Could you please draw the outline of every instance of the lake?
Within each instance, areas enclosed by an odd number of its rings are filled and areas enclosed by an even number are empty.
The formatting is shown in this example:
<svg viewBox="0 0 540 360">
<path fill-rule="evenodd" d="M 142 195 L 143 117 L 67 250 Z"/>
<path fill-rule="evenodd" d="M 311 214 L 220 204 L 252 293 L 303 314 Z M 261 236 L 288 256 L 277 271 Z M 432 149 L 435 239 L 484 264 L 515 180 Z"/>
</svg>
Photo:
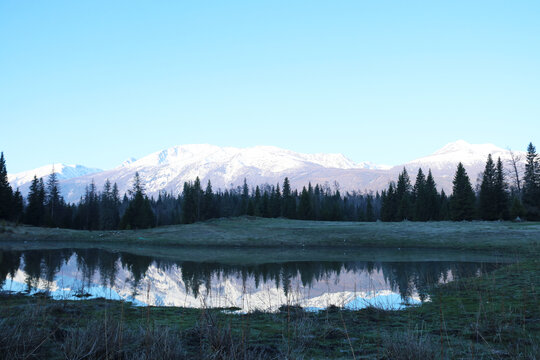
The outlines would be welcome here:
<svg viewBox="0 0 540 360">
<path fill-rule="evenodd" d="M 386 309 L 399 309 L 429 300 L 428 291 L 430 286 L 464 277 L 478 276 L 515 260 L 498 255 L 418 250 L 351 249 L 221 249 L 217 248 L 175 249 L 159 248 L 154 251 L 141 248 L 123 251 L 115 251 L 93 248 L 69 248 L 16 250 L 7 248 L 0 251 L 0 285 L 3 290 L 30 294 L 44 292 L 56 299 L 78 299 L 102 297 L 107 299 L 126 300 L 138 305 L 227 308 L 242 312 L 259 310 L 276 312 L 281 306 L 298 305 L 315 312 L 333 305 L 353 309 L 375 306 Z"/>
</svg>

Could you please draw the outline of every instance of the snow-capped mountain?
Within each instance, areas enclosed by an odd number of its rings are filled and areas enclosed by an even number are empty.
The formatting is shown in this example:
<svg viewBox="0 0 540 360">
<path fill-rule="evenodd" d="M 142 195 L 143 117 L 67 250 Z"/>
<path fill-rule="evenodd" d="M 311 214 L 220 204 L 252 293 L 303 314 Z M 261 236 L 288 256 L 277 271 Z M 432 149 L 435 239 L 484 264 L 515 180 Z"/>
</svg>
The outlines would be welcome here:
<svg viewBox="0 0 540 360">
<path fill-rule="evenodd" d="M 470 144 L 461 139 L 445 146 L 428 156 L 416 159 L 405 164 L 409 166 L 429 167 L 433 170 L 442 170 L 448 167 L 454 169 L 458 162 L 462 162 L 465 167 L 472 167 L 478 165 L 484 166 L 488 156 L 490 153 L 495 162 L 499 156 L 503 162 L 510 160 L 510 151 L 500 148 L 492 144 Z M 519 154 L 523 156 L 523 152 L 514 152 L 516 155 Z"/>
<path fill-rule="evenodd" d="M 463 162 L 473 183 L 484 167 L 488 154 L 492 154 L 495 161 L 500 156 L 506 167 L 510 158 L 510 152 L 491 144 L 474 145 L 461 140 L 446 145 L 429 156 L 413 160 L 405 164 L 392 167 L 378 165 L 368 162 L 356 163 L 340 154 L 304 154 L 270 146 L 257 146 L 249 148 L 220 147 L 206 144 L 176 146 L 150 154 L 137 160 L 132 158 L 113 169 L 104 171 L 77 166 L 68 166 L 61 164 L 55 164 L 55 171 L 58 171 L 62 192 L 68 202 L 76 202 L 84 193 L 85 187 L 94 181 L 99 190 L 107 180 L 117 183 L 121 194 L 131 188 L 133 176 L 138 172 L 144 182 L 148 195 L 155 196 L 162 190 L 176 194 L 181 193 L 184 181 L 193 181 L 198 175 L 204 187 L 210 179 L 214 189 L 223 189 L 240 186 L 245 177 L 250 186 L 281 183 L 285 177 L 289 177 L 292 187 L 300 189 L 309 183 L 327 184 L 331 187 L 338 186 L 343 191 L 353 191 L 380 190 L 387 187 L 389 181 L 396 179 L 399 172 L 406 167 L 413 182 L 417 171 L 420 167 L 426 172 L 431 169 L 439 188 L 443 188 L 447 193 L 451 191 L 451 182 L 458 162 Z M 8 176 L 13 187 L 20 187 L 24 195 L 27 191 L 29 183 L 35 174 L 39 177 L 49 175 L 53 166 L 49 166 Z M 519 156 L 524 160 L 524 152 L 514 152 Z"/>
<path fill-rule="evenodd" d="M 102 169 L 93 168 L 89 168 L 81 165 L 71 164 L 56 163 L 43 166 L 35 169 L 8 175 L 8 180 L 14 189 L 19 188 L 24 195 L 28 190 L 30 184 L 34 177 L 40 178 L 47 177 L 54 171 L 57 175 L 58 180 L 65 180 L 103 171 Z"/>
<path fill-rule="evenodd" d="M 451 193 L 453 177 L 457 166 L 460 161 L 463 164 L 474 187 L 484 169 L 488 156 L 490 153 L 495 163 L 500 156 L 504 167 L 509 171 L 511 166 L 511 151 L 492 144 L 471 144 L 463 140 L 459 140 L 446 145 L 429 156 L 418 158 L 407 163 L 393 168 L 393 172 L 402 171 L 403 167 L 406 168 L 413 183 L 419 167 L 426 173 L 430 168 L 439 188 L 443 188 L 447 193 Z M 519 151 L 513 151 L 514 156 L 520 159 L 518 166 L 521 173 L 524 169 L 525 157 L 525 152 Z"/>
</svg>

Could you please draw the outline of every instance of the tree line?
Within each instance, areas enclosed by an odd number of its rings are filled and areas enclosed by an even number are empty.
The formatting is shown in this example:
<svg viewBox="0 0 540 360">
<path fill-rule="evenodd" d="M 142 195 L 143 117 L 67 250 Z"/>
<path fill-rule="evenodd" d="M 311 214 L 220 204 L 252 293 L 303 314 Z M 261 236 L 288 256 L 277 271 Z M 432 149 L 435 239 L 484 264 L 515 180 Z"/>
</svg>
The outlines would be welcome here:
<svg viewBox="0 0 540 360">
<path fill-rule="evenodd" d="M 462 163 L 458 164 L 453 180 L 452 194 L 448 197 L 444 191 L 438 192 L 430 169 L 426 177 L 421 167 L 417 173 L 414 185 L 411 184 L 410 178 L 405 167 L 398 177 L 397 182 L 390 182 L 388 188 L 382 191 L 380 217 L 381 221 L 427 221 L 450 220 L 454 221 L 473 220 L 506 220 L 525 219 L 535 221 L 540 219 L 540 159 L 533 144 L 529 143 L 527 151 L 524 176 L 521 180 L 516 165 L 516 159 L 512 153 L 512 164 L 513 169 L 507 173 L 500 158 L 495 162 L 489 154 L 477 190 L 473 189 L 470 179 Z M 511 186 L 506 180 L 508 174 L 512 174 L 514 182 Z"/>
<path fill-rule="evenodd" d="M 303 187 L 301 191 L 291 189 L 289 179 L 285 178 L 281 184 L 249 187 L 245 178 L 243 186 L 214 192 L 210 180 L 203 189 L 199 179 L 184 184 L 182 193 L 176 196 L 166 192 L 160 192 L 157 198 L 147 196 L 144 185 L 138 173 L 134 176 L 132 188 L 121 197 L 116 183 L 106 182 L 100 192 L 92 180 L 77 204 L 67 204 L 61 195 L 58 177 L 54 170 L 45 181 L 34 176 L 26 200 L 17 188 L 14 192 L 8 181 L 4 154 L 0 155 L 0 219 L 40 226 L 93 230 L 136 229 L 175 224 L 188 224 L 215 218 L 247 215 L 270 218 L 282 217 L 292 219 L 324 221 L 386 221 L 493 220 L 525 219 L 530 220 L 540 220 L 540 158 L 532 142 L 527 149 L 525 171 L 522 179 L 514 161 L 511 171 L 513 182 L 510 186 L 500 157 L 496 162 L 489 155 L 477 189 L 473 189 L 470 179 L 463 165 L 459 164 L 454 176 L 452 194 L 448 196 L 443 190 L 439 192 L 431 171 L 426 174 L 419 168 L 413 185 L 405 167 L 398 177 L 397 182 L 390 182 L 388 188 L 379 193 L 340 192 L 337 182 L 332 189 L 328 184 Z"/>
</svg>

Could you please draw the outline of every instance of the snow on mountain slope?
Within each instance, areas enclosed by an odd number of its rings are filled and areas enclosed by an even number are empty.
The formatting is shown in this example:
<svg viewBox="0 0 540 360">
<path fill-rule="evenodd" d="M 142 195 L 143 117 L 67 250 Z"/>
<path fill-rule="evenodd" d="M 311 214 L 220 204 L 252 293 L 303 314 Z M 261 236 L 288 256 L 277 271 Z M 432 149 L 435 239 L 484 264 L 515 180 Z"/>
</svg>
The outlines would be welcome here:
<svg viewBox="0 0 540 360">
<path fill-rule="evenodd" d="M 198 176 L 205 187 L 207 181 L 211 180 L 214 189 L 223 189 L 241 185 L 245 177 L 251 185 L 282 182 L 284 177 L 288 176 L 295 187 L 311 181 L 318 182 L 324 174 L 345 171 L 366 171 L 366 169 L 378 167 L 367 163 L 357 164 L 340 154 L 303 154 L 270 146 L 258 146 L 247 148 L 222 147 L 204 144 L 176 146 L 153 153 L 137 160 L 124 162 L 121 166 L 107 171 L 91 174 L 60 182 L 67 201 L 77 201 L 84 192 L 84 187 L 93 180 L 100 189 L 107 179 L 117 183 L 121 194 L 131 187 L 133 177 L 137 171 L 144 181 L 147 193 L 152 196 L 163 190 L 176 194 L 181 193 L 184 181 L 192 181 Z M 336 179 L 329 179 L 325 181 L 332 182 Z"/>
<path fill-rule="evenodd" d="M 492 144 L 470 144 L 462 140 L 455 141 L 457 142 L 450 143 L 428 156 L 417 159 L 407 163 L 406 165 L 414 165 L 430 167 L 432 170 L 439 169 L 443 169 L 449 167 L 455 167 L 460 161 L 465 166 L 473 166 L 479 164 L 485 165 L 488 155 L 491 154 L 495 162 L 499 156 L 503 162 L 510 159 L 510 151 L 500 148 Z M 517 151 L 516 154 L 524 154 Z"/>
<path fill-rule="evenodd" d="M 93 173 L 101 172 L 101 169 L 94 168 L 90 168 L 80 165 L 75 165 L 58 163 L 43 166 L 35 169 L 13 174 L 8 174 L 8 180 L 13 188 L 23 187 L 31 182 L 35 176 L 38 178 L 47 177 L 52 173 L 53 168 L 59 180 L 64 180 L 78 177 Z"/>
<path fill-rule="evenodd" d="M 500 156 L 505 166 L 509 168 L 510 152 L 491 144 L 471 144 L 460 140 L 446 145 L 432 154 L 395 167 L 375 165 L 369 162 L 355 163 L 341 154 L 303 154 L 271 146 L 258 146 L 247 148 L 222 147 L 204 144 L 176 146 L 156 152 L 139 159 L 129 159 L 114 169 L 103 171 L 76 166 L 55 164 L 55 170 L 59 172 L 61 190 L 67 202 L 77 202 L 84 193 L 85 187 L 93 181 L 100 190 L 107 179 L 117 183 L 121 195 L 131 188 L 133 178 L 136 172 L 140 174 L 149 196 L 156 196 L 161 190 L 177 194 L 181 193 L 184 182 L 194 180 L 198 175 L 204 187 L 210 179 L 215 190 L 241 186 L 245 177 L 250 186 L 281 183 L 285 177 L 289 177 L 292 187 L 299 189 L 311 182 L 338 188 L 342 191 L 354 191 L 381 190 L 387 187 L 389 181 L 396 180 L 398 174 L 406 166 L 413 183 L 419 167 L 426 172 L 431 169 L 439 189 L 444 189 L 447 193 L 451 193 L 453 176 L 458 162 L 463 163 L 474 186 L 478 176 L 483 170 L 487 157 L 491 153 L 495 161 Z M 9 179 L 14 187 L 20 186 L 24 196 L 35 172 L 37 176 L 48 176 L 53 166 L 49 166 L 22 173 L 10 175 Z M 514 152 L 522 158 L 520 165 L 523 169 L 524 152 Z"/>
<path fill-rule="evenodd" d="M 396 166 L 389 170 L 392 180 L 396 180 L 399 172 L 406 168 L 413 184 L 418 170 L 421 167 L 425 174 L 431 169 L 439 190 L 443 188 L 448 195 L 452 192 L 452 182 L 459 161 L 463 164 L 474 188 L 483 170 L 489 154 L 491 154 L 494 162 L 500 157 L 504 167 L 510 170 L 510 151 L 496 146 L 492 144 L 471 144 L 463 140 L 459 140 L 448 144 L 430 155 L 413 160 L 402 165 Z M 515 155 L 520 157 L 520 161 L 518 165 L 519 170 L 523 173 L 525 160 L 525 152 L 519 151 L 513 151 Z M 378 183 L 376 187 L 379 188 L 382 184 Z"/>
</svg>

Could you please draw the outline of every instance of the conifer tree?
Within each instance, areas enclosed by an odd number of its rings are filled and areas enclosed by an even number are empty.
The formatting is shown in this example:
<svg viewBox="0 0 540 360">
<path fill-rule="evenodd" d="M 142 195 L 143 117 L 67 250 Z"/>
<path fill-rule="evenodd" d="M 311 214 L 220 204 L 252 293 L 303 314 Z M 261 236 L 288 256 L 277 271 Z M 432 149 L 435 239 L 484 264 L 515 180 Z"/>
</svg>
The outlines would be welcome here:
<svg viewBox="0 0 540 360">
<path fill-rule="evenodd" d="M 17 223 L 21 222 L 23 219 L 24 202 L 23 197 L 21 193 L 18 188 L 17 188 L 13 196 L 12 203 L 12 220 L 16 222 Z"/>
<path fill-rule="evenodd" d="M 394 182 L 390 182 L 388 189 L 383 191 L 381 195 L 381 221 L 398 221 L 398 202 L 397 195 Z"/>
<path fill-rule="evenodd" d="M 540 168 L 539 157 L 533 144 L 531 143 L 527 147 L 527 152 L 525 168 L 525 172 L 523 180 L 523 204 L 526 210 L 526 214 L 527 220 L 540 220 Z"/>
<path fill-rule="evenodd" d="M 271 217 L 277 218 L 277 217 L 281 216 L 281 193 L 279 183 L 278 183 L 275 188 L 273 187 L 271 192 L 270 201 L 271 213 Z"/>
<path fill-rule="evenodd" d="M 292 219 L 295 218 L 296 207 L 295 200 L 291 192 L 291 188 L 290 185 L 289 180 L 286 176 L 283 183 L 282 198 L 282 208 L 281 215 L 286 218 Z"/>
<path fill-rule="evenodd" d="M 262 214 L 261 206 L 262 204 L 261 192 L 259 186 L 256 186 L 255 190 L 254 201 L 254 215 L 257 216 L 261 216 Z"/>
<path fill-rule="evenodd" d="M 43 225 L 42 224 L 44 216 L 44 192 L 42 186 L 43 183 L 35 176 L 34 176 L 29 189 L 28 201 L 28 205 L 26 211 L 25 218 L 25 222 L 32 225 L 37 226 Z"/>
<path fill-rule="evenodd" d="M 193 188 L 191 184 L 185 181 L 183 188 L 182 197 L 182 223 L 186 224 L 190 224 L 195 222 L 195 208 L 196 208 L 194 199 Z"/>
<path fill-rule="evenodd" d="M 450 211 L 449 200 L 445 193 L 443 188 L 441 191 L 439 203 L 439 213 L 438 220 L 443 221 L 444 221 L 450 220 Z"/>
<path fill-rule="evenodd" d="M 100 217 L 99 196 L 97 188 L 93 179 L 86 189 L 84 198 L 83 203 L 84 210 L 83 217 L 83 227 L 88 230 L 96 230 L 100 228 Z"/>
<path fill-rule="evenodd" d="M 439 195 L 437 191 L 436 184 L 430 169 L 429 169 L 424 190 L 426 199 L 427 216 L 427 220 L 437 220 L 439 217 L 439 213 L 440 209 L 439 204 Z"/>
<path fill-rule="evenodd" d="M 12 214 L 11 209 L 12 211 L 13 192 L 8 180 L 5 158 L 3 152 L 0 155 L 0 219 L 7 219 L 11 218 Z"/>
<path fill-rule="evenodd" d="M 496 202 L 497 210 L 497 218 L 500 219 L 507 220 L 509 217 L 508 200 L 509 202 L 508 191 L 508 186 L 505 180 L 503 165 L 500 156 L 497 162 L 496 170 L 496 174 L 494 187 Z"/>
<path fill-rule="evenodd" d="M 151 207 L 150 201 L 144 192 L 144 187 L 137 171 L 133 181 L 133 187 L 130 193 L 132 197 L 121 222 L 121 227 L 125 229 L 140 229 L 149 228 L 155 226 L 156 219 Z"/>
<path fill-rule="evenodd" d="M 298 207 L 298 211 L 297 211 L 299 219 L 304 220 L 312 219 L 312 209 L 310 196 L 306 188 L 304 186 L 303 188 L 300 197 L 300 199 Z"/>
<path fill-rule="evenodd" d="M 215 199 L 212 187 L 211 182 L 209 179 L 204 193 L 203 206 L 203 218 L 205 219 L 209 219 L 218 217 L 217 210 L 215 204 Z"/>
<path fill-rule="evenodd" d="M 52 171 L 48 178 L 47 182 L 46 197 L 45 205 L 47 212 L 47 221 L 49 226 L 55 227 L 61 225 L 63 215 L 62 212 L 64 204 L 63 199 L 60 194 L 59 182 L 55 171 L 53 166 Z"/>
<path fill-rule="evenodd" d="M 269 206 L 270 202 L 270 200 L 268 192 L 265 190 L 262 196 L 261 207 L 261 216 L 267 218 L 271 217 Z"/>
<path fill-rule="evenodd" d="M 366 211 L 366 221 L 369 222 L 374 222 L 376 219 L 374 213 L 372 196 L 370 195 L 367 196 Z"/>
<path fill-rule="evenodd" d="M 414 220 L 419 221 L 427 221 L 429 218 L 427 205 L 426 190 L 426 179 L 424 174 L 421 168 L 419 168 L 416 179 L 415 184 L 413 188 L 412 195 L 414 206 Z"/>
<path fill-rule="evenodd" d="M 255 208 L 253 199 L 250 198 L 248 201 L 247 209 L 246 211 L 246 215 L 250 216 L 254 216 L 255 212 Z"/>
<path fill-rule="evenodd" d="M 495 186 L 496 174 L 495 166 L 492 159 L 491 154 L 489 154 L 482 177 L 482 181 L 479 194 L 479 214 L 481 219 L 486 220 L 495 220 L 498 218 L 497 197 Z"/>
<path fill-rule="evenodd" d="M 242 188 L 242 201 L 241 210 L 239 215 L 242 215 L 247 214 L 247 209 L 249 197 L 249 187 L 248 187 L 246 178 L 244 178 L 244 180 Z"/>
<path fill-rule="evenodd" d="M 475 209 L 475 195 L 467 173 L 461 162 L 458 165 L 453 181 L 453 192 L 450 201 L 450 218 L 455 221 L 470 220 L 474 219 Z"/>
<path fill-rule="evenodd" d="M 407 170 L 404 168 L 402 173 L 398 176 L 398 180 L 396 188 L 396 194 L 398 207 L 397 216 L 396 220 L 400 221 L 408 219 L 411 217 L 411 188 L 410 179 L 408 175 Z"/>
<path fill-rule="evenodd" d="M 104 185 L 103 190 L 100 196 L 100 207 L 99 211 L 100 217 L 100 229 L 108 230 L 117 228 L 119 223 L 118 200 L 118 189 L 113 186 L 111 189 L 111 182 L 107 179 Z"/>
</svg>

